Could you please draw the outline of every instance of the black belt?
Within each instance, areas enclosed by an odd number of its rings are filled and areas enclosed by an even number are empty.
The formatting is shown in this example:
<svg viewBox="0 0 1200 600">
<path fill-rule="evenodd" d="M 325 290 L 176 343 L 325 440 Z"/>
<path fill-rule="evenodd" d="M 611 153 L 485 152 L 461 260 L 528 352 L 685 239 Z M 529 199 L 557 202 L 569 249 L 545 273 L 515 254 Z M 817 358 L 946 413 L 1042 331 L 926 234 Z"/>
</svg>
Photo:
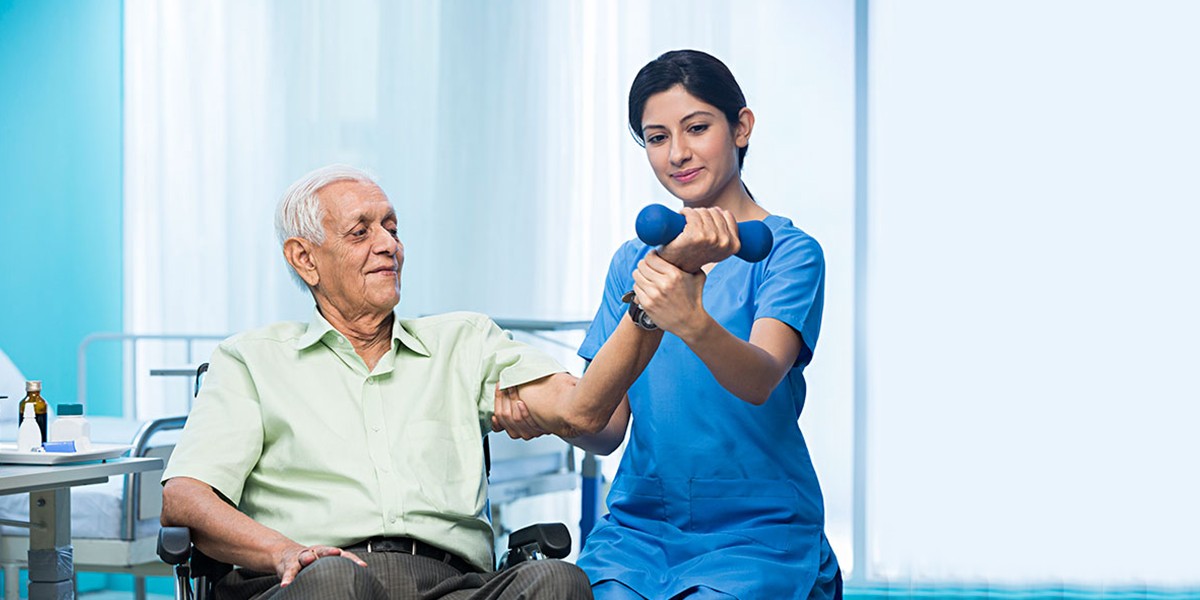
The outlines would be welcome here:
<svg viewBox="0 0 1200 600">
<path fill-rule="evenodd" d="M 412 538 L 404 537 L 374 537 L 345 548 L 352 552 L 386 552 L 418 555 L 437 560 L 446 564 L 464 573 L 479 571 L 476 567 L 461 557 L 455 554 Z"/>
</svg>

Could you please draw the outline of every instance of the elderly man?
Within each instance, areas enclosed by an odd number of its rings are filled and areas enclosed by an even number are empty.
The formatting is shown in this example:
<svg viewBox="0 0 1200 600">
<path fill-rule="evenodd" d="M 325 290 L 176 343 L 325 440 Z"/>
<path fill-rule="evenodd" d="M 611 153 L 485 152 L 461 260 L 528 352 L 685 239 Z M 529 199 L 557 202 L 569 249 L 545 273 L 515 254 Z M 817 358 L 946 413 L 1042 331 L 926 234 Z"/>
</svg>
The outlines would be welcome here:
<svg viewBox="0 0 1200 600">
<path fill-rule="evenodd" d="M 214 558 L 241 566 L 217 584 L 218 598 L 591 598 L 586 576 L 572 564 L 551 560 L 528 563 L 494 574 L 491 529 L 485 514 L 486 487 L 481 438 L 492 425 L 494 394 L 501 393 L 536 408 L 541 429 L 580 441 L 616 439 L 606 428 L 614 411 L 658 344 L 658 332 L 614 336 L 579 383 L 551 359 L 532 347 L 512 341 L 485 316 L 462 312 L 410 320 L 396 318 L 404 249 L 397 236 L 397 216 L 385 193 L 364 172 L 335 165 L 314 171 L 292 185 L 279 203 L 276 225 L 286 260 L 314 297 L 316 309 L 309 323 L 281 323 L 229 338 L 214 351 L 206 380 L 165 473 L 162 524 L 191 527 L 196 546 Z"/>
</svg>

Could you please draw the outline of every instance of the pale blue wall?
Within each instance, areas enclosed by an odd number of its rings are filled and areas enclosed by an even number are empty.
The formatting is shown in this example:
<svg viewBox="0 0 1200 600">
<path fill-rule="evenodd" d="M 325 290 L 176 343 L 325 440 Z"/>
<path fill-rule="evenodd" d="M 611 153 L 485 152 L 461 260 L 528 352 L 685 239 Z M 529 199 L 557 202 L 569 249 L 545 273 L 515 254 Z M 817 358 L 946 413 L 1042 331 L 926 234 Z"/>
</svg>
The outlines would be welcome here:
<svg viewBox="0 0 1200 600">
<path fill-rule="evenodd" d="M 76 392 L 76 349 L 86 333 L 122 330 L 122 0 L 0 0 L 0 345 L 27 377 L 44 380 L 45 395 L 51 403 L 72 402 Z M 89 414 L 117 414 L 121 405 L 118 354 L 113 346 L 90 357 Z"/>
</svg>

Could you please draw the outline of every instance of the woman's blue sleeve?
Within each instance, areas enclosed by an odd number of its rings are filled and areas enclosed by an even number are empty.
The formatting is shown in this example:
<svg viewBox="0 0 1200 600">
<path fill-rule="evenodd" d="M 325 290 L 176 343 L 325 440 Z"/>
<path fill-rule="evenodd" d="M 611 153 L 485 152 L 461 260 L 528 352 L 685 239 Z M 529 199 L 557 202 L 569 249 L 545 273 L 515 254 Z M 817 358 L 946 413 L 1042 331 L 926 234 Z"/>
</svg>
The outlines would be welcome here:
<svg viewBox="0 0 1200 600">
<path fill-rule="evenodd" d="M 632 290 L 633 282 L 632 277 L 633 263 L 630 258 L 636 258 L 636 252 L 627 242 L 613 256 L 606 279 L 602 301 L 577 354 L 590 362 L 617 327 L 627 310 L 627 305 L 620 300 L 624 294 Z"/>
<path fill-rule="evenodd" d="M 785 323 L 799 333 L 805 347 L 797 357 L 796 366 L 808 364 L 816 345 L 820 329 L 823 307 L 824 269 L 823 251 L 815 239 L 797 230 L 794 235 L 779 236 L 768 260 L 762 282 L 758 287 L 755 299 L 755 320 L 762 318 L 773 318 Z"/>
</svg>

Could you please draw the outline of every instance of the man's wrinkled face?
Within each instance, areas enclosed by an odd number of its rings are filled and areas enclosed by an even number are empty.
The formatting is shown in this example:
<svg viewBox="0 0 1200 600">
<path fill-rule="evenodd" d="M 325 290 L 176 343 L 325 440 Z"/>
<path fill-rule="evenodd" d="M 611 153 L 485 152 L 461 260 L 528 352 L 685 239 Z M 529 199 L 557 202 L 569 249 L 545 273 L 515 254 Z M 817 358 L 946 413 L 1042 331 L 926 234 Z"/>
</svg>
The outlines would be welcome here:
<svg viewBox="0 0 1200 600">
<path fill-rule="evenodd" d="M 389 313 L 398 304 L 400 296 L 400 274 L 404 259 L 403 246 L 398 239 L 396 214 L 387 197 L 379 187 L 370 183 L 354 181 L 340 181 L 326 186 L 317 193 L 324 211 L 325 242 L 311 251 L 318 275 L 317 292 L 344 315 Z"/>
</svg>

